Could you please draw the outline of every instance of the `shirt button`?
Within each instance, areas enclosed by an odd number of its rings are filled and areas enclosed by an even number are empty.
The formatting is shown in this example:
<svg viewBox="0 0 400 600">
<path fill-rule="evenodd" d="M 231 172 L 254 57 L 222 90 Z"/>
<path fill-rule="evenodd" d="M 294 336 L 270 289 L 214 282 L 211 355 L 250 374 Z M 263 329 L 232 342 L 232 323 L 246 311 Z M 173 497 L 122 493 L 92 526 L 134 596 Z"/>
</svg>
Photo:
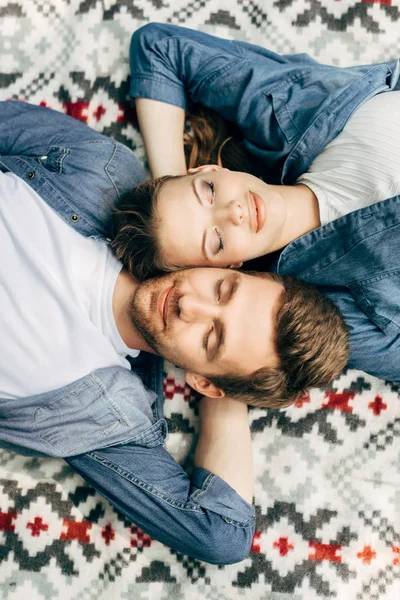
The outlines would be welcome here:
<svg viewBox="0 0 400 600">
<path fill-rule="evenodd" d="M 75 223 L 79 220 L 79 216 L 75 214 L 72 214 L 71 216 L 71 220 Z"/>
<path fill-rule="evenodd" d="M 31 171 L 27 173 L 27 177 L 28 179 L 32 179 L 36 176 L 35 175 L 34 171 Z"/>
</svg>

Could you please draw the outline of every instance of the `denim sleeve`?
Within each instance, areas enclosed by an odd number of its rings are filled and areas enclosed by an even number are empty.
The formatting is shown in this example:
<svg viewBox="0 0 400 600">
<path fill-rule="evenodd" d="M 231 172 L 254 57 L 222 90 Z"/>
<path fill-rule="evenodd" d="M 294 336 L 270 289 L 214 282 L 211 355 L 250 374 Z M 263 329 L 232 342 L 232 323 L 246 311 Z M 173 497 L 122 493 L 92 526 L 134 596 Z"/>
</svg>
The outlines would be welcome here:
<svg viewBox="0 0 400 600">
<path fill-rule="evenodd" d="M 213 109 L 224 118 L 235 123 L 244 137 L 244 147 L 251 153 L 255 172 L 272 183 L 293 183 L 300 174 L 306 171 L 312 161 L 341 130 L 349 117 L 359 104 L 375 93 L 389 89 L 399 76 L 394 63 L 363 67 L 341 68 L 319 64 L 306 55 L 279 55 L 266 49 L 244 42 L 225 40 L 200 32 L 168 24 L 150 23 L 139 29 L 132 36 L 130 52 L 131 77 L 130 96 L 153 99 L 178 106 L 185 109 L 188 101 Z"/>
<path fill-rule="evenodd" d="M 350 332 L 350 356 L 348 367 L 354 369 L 361 370 L 381 379 L 400 384 L 400 336 L 397 328 L 393 334 L 385 333 L 371 320 L 357 304 L 351 293 L 334 292 L 328 294 L 342 312 Z"/>
<path fill-rule="evenodd" d="M 137 30 L 132 37 L 130 51 L 131 79 L 130 96 L 148 98 L 176 105 L 186 109 L 187 101 L 199 103 L 216 111 L 225 118 L 236 123 L 250 141 L 275 150 L 288 141 L 284 138 L 274 115 L 272 98 L 265 96 L 265 90 L 280 84 L 284 76 L 299 68 L 299 57 L 286 57 L 247 43 L 221 39 L 201 32 L 166 24 L 150 23 Z M 308 67 L 309 58 L 304 55 L 302 59 Z"/>
<path fill-rule="evenodd" d="M 255 508 L 246 502 L 221 478 L 203 469 L 195 468 L 191 479 L 161 445 L 150 447 L 128 444 L 95 451 L 66 459 L 70 465 L 127 518 L 157 540 L 189 556 L 215 564 L 231 564 L 242 560 L 249 554 L 255 525 Z"/>
<path fill-rule="evenodd" d="M 83 123 L 62 113 L 45 107 L 34 105 L 20 101 L 11 100 L 0 102 L 0 155 L 31 156 L 45 155 L 50 147 L 63 146 L 69 142 L 81 142 L 94 140 L 102 136 Z"/>
</svg>

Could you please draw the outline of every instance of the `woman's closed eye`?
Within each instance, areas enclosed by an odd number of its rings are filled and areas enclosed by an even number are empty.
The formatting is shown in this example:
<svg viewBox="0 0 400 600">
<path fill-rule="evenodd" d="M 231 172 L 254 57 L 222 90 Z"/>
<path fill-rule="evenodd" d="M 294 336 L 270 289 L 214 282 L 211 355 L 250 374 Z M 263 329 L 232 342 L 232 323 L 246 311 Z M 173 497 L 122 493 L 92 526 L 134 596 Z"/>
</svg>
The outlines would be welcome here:
<svg viewBox="0 0 400 600">
<path fill-rule="evenodd" d="M 212 181 L 208 181 L 206 182 L 211 192 L 211 204 L 213 204 L 215 200 L 215 186 L 213 182 Z"/>
</svg>

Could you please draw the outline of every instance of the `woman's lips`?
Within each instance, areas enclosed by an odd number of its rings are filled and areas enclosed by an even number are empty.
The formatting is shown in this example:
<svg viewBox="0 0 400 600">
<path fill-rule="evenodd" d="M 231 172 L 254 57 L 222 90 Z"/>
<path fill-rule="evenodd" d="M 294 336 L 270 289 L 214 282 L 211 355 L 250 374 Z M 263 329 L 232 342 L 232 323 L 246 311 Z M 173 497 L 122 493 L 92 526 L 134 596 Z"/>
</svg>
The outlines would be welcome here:
<svg viewBox="0 0 400 600">
<path fill-rule="evenodd" d="M 257 233 L 262 229 L 265 223 L 266 217 L 266 213 L 265 204 L 262 198 L 256 193 L 251 191 L 250 193 L 252 200 L 252 216 L 253 230 Z"/>
<path fill-rule="evenodd" d="M 158 311 L 161 318 L 164 324 L 165 327 L 167 323 L 168 305 L 168 298 L 173 286 L 169 287 L 165 288 L 161 293 L 158 300 Z"/>
</svg>

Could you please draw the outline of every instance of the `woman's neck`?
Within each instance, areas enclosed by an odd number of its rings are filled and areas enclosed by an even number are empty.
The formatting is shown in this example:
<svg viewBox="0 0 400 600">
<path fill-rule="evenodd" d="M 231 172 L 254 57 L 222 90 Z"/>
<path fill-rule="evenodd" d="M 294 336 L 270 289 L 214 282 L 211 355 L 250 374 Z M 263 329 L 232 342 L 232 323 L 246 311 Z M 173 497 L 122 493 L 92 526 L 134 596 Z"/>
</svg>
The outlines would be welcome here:
<svg viewBox="0 0 400 600">
<path fill-rule="evenodd" d="M 290 186 L 280 186 L 280 192 L 286 204 L 286 218 L 285 223 L 278 241 L 280 247 L 275 249 L 281 249 L 292 241 L 305 234 L 321 226 L 318 199 L 312 190 L 304 184 Z"/>
</svg>

